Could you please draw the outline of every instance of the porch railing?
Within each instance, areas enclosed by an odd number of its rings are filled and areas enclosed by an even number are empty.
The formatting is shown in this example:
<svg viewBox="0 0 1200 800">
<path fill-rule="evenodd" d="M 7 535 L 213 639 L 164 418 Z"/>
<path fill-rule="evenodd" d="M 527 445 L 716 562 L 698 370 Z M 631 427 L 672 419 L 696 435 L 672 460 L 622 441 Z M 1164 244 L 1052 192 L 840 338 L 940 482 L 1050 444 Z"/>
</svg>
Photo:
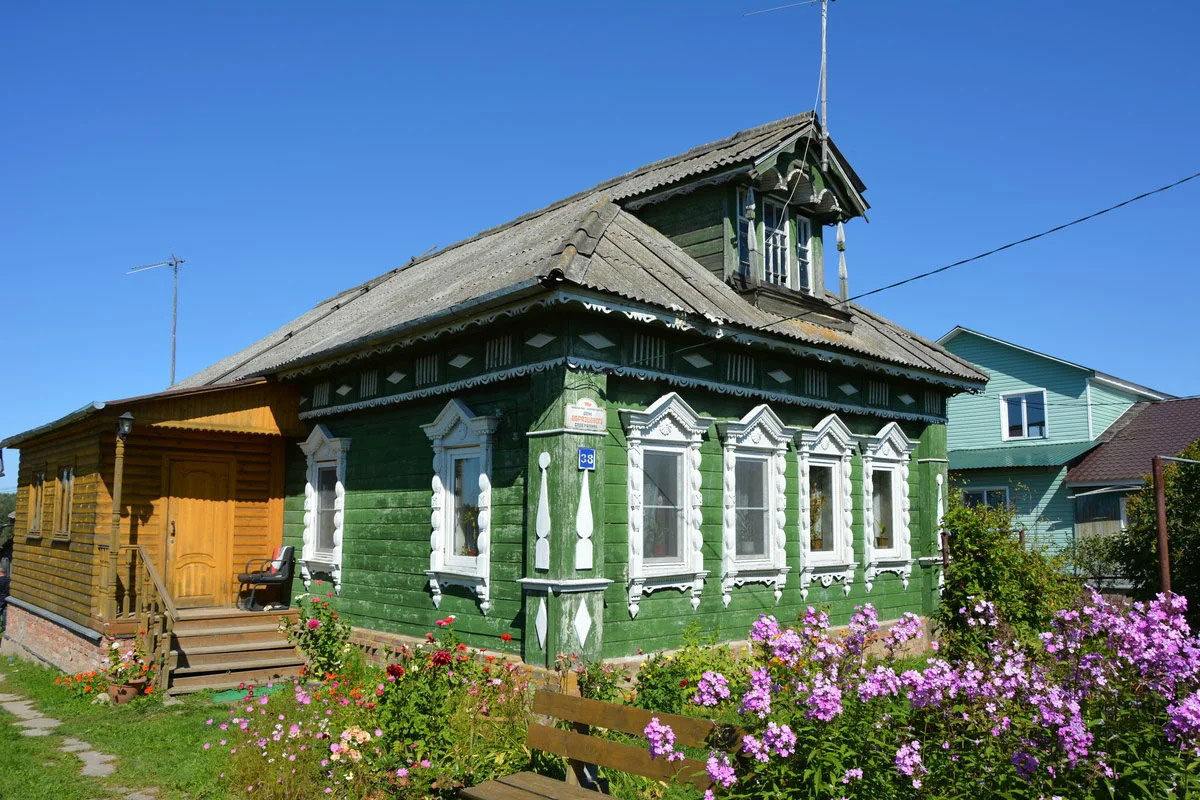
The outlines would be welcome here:
<svg viewBox="0 0 1200 800">
<path fill-rule="evenodd" d="M 138 624 L 138 633 L 142 636 L 145 650 L 155 669 L 155 690 L 163 691 L 169 684 L 171 643 L 175 623 L 178 619 L 178 613 L 163 580 L 146 548 L 141 545 L 125 545 L 120 548 L 114 598 L 118 618 L 135 619 Z"/>
</svg>

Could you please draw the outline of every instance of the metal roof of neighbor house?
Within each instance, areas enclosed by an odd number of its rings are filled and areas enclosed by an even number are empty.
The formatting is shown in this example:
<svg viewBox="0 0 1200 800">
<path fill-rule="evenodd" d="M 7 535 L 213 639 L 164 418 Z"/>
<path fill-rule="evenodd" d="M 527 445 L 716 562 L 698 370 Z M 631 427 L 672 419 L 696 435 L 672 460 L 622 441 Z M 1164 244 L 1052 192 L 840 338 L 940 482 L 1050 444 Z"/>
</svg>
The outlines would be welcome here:
<svg viewBox="0 0 1200 800">
<path fill-rule="evenodd" d="M 1200 438 L 1200 396 L 1140 403 L 1132 407 L 1113 425 L 1108 439 L 1067 472 L 1068 484 L 1129 483 L 1139 482 L 1151 469 L 1151 458 L 1156 455 L 1175 456 L 1189 444 Z"/>
<path fill-rule="evenodd" d="M 177 384 L 186 387 L 274 373 L 343 355 L 487 305 L 504 303 L 545 291 L 548 277 L 561 288 L 583 287 L 717 323 L 752 328 L 779 322 L 763 333 L 879 360 L 973 384 L 985 381 L 987 376 L 938 345 L 856 305 L 847 306 L 854 320 L 853 331 L 835 330 L 800 319 L 789 321 L 755 307 L 664 236 L 613 202 L 634 198 L 709 173 L 749 168 L 791 142 L 818 130 L 811 112 L 754 128 L 643 167 L 387 273 L 329 299 L 263 339 Z M 841 165 L 857 192 L 864 187 L 847 165 Z M 826 292 L 822 299 L 833 304 L 838 297 Z"/>
<path fill-rule="evenodd" d="M 1004 447 L 954 450 L 949 452 L 949 470 L 957 470 L 1021 467 L 1047 467 L 1064 465 L 1097 445 L 1095 441 L 1085 441 L 1035 445 L 1012 446 Z"/>
</svg>

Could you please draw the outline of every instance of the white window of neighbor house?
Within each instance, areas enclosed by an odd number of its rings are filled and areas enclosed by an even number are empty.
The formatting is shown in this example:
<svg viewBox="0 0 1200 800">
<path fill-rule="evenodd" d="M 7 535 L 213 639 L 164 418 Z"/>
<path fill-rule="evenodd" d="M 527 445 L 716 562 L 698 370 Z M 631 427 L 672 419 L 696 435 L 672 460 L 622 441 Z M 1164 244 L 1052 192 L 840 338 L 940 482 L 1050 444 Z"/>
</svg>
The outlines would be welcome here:
<svg viewBox="0 0 1200 800">
<path fill-rule="evenodd" d="M 1045 390 L 1038 389 L 1034 391 L 1001 395 L 1002 438 L 1006 440 L 1047 438 L 1048 432 Z"/>
<path fill-rule="evenodd" d="M 984 506 L 994 508 L 1009 506 L 1008 491 L 1007 487 L 971 487 L 962 490 L 963 503 L 968 507 Z"/>
</svg>

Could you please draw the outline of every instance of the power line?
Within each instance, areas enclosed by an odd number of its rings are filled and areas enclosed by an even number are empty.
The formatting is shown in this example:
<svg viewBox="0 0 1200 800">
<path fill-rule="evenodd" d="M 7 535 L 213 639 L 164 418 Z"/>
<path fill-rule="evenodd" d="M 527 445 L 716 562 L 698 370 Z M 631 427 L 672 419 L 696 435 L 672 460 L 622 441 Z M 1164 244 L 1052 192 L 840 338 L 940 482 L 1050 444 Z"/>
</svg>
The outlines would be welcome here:
<svg viewBox="0 0 1200 800">
<path fill-rule="evenodd" d="M 821 0 L 803 0 L 803 2 L 796 2 L 778 6 L 744 13 L 743 17 L 758 15 L 791 8 L 813 5 L 821 2 Z"/>
</svg>

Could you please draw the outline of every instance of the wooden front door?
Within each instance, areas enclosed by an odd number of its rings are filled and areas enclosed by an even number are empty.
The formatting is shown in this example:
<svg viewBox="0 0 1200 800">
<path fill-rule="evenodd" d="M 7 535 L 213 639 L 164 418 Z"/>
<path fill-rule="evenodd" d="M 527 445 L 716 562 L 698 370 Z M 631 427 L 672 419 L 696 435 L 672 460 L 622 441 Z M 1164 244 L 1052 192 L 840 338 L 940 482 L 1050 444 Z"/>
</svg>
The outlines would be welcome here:
<svg viewBox="0 0 1200 800">
<path fill-rule="evenodd" d="M 225 460 L 196 460 L 170 459 L 168 463 L 168 505 L 166 539 L 166 578 L 169 590 L 177 607 L 189 607 L 223 605 L 228 602 L 231 570 L 230 549 L 233 520 L 232 462 Z"/>
</svg>

